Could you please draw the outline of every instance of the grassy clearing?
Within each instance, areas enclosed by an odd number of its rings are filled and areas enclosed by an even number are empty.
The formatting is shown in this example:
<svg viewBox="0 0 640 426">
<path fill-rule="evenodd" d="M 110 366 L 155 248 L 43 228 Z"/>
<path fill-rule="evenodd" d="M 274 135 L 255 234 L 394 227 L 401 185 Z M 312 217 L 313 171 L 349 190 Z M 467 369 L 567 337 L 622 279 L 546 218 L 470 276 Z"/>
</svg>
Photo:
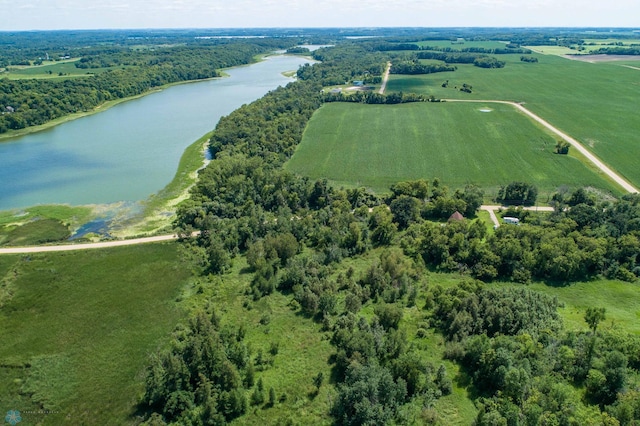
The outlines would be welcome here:
<svg viewBox="0 0 640 426">
<path fill-rule="evenodd" d="M 17 225 L 26 223 L 36 218 L 40 217 L 59 220 L 72 225 L 78 223 L 82 223 L 90 219 L 93 215 L 93 211 L 92 207 L 82 206 L 54 205 L 40 205 L 24 209 L 20 209 L 0 211 L 0 226 L 7 226 L 12 224 Z"/>
<path fill-rule="evenodd" d="M 345 186 L 366 186 L 383 192 L 393 183 L 401 180 L 438 177 L 446 184 L 455 188 L 474 182 L 484 188 L 488 195 L 496 193 L 499 186 L 515 180 L 527 181 L 537 185 L 541 194 L 539 200 L 544 202 L 544 197 L 563 185 L 573 188 L 580 186 L 591 186 L 616 193 L 615 187 L 590 170 L 574 157 L 554 154 L 555 139 L 510 106 L 497 104 L 429 103 L 406 104 L 393 106 L 336 103 L 323 106 L 313 117 L 295 154 L 287 165 L 288 170 L 313 178 L 326 178 Z"/>
<path fill-rule="evenodd" d="M 527 108 L 547 120 L 552 124 L 580 141 L 605 162 L 635 185 L 640 185 L 640 172 L 636 159 L 640 153 L 640 117 L 637 113 L 637 100 L 640 96 L 640 76 L 637 70 L 622 67 L 617 63 L 587 63 L 565 59 L 550 55 L 533 55 L 539 59 L 539 63 L 525 63 L 520 61 L 520 55 L 500 55 L 500 60 L 508 61 L 503 69 L 482 69 L 471 65 L 459 64 L 456 72 L 416 76 L 392 75 L 386 90 L 422 93 L 440 98 L 485 99 L 495 99 L 525 102 Z M 464 82 L 473 86 L 473 93 L 469 94 L 457 90 Z M 449 88 L 440 87 L 447 78 L 449 82 Z"/>
<path fill-rule="evenodd" d="M 278 402 L 274 408 L 261 408 L 251 407 L 246 415 L 236 420 L 233 424 L 247 424 L 280 425 L 292 421 L 296 424 L 304 419 L 304 424 L 332 424 L 329 415 L 329 395 L 333 395 L 333 387 L 325 382 L 318 395 L 314 395 L 313 377 L 321 371 L 326 379 L 332 375 L 328 360 L 334 350 L 327 339 L 328 334 L 320 332 L 321 325 L 293 310 L 290 304 L 294 297 L 276 293 L 251 303 L 248 308 L 243 306 L 245 301 L 251 299 L 244 294 L 254 274 L 244 272 L 247 266 L 243 258 L 237 258 L 232 273 L 224 276 L 220 281 L 218 289 L 214 291 L 213 299 L 220 312 L 224 312 L 224 321 L 236 327 L 243 325 L 246 329 L 246 341 L 250 342 L 254 356 L 260 351 L 267 356 L 271 356 L 269 352 L 272 344 L 277 345 L 278 351 L 274 358 L 274 364 L 266 370 L 256 373 L 256 380 L 261 376 L 266 390 L 273 386 L 278 398 L 286 394 L 286 401 Z"/>
<path fill-rule="evenodd" d="M 3 72 L 0 76 L 12 79 L 63 79 L 75 77 L 80 77 L 97 74 L 120 67 L 112 67 L 89 69 L 76 68 L 75 63 L 80 59 L 72 59 L 72 60 L 56 62 L 46 62 L 38 66 L 12 66 L 8 67 L 8 72 Z"/>
<path fill-rule="evenodd" d="M 183 314 L 174 301 L 191 275 L 179 259 L 176 243 L 169 243 L 105 250 L 41 255 L 0 257 L 0 272 L 9 278 L 14 292 L 0 312 L 0 398 L 3 408 L 20 410 L 25 424 L 57 425 L 67 422 L 74 424 L 132 424 L 135 405 L 144 389 L 144 371 L 148 355 L 165 339 Z M 53 412 L 49 414 L 28 414 L 43 407 Z"/>
<path fill-rule="evenodd" d="M 584 51 L 580 52 L 574 49 L 565 46 L 549 45 L 542 45 L 538 46 L 522 46 L 537 53 L 545 55 L 553 55 L 557 56 L 570 55 L 574 55 L 587 54 L 588 52 Z"/>
</svg>

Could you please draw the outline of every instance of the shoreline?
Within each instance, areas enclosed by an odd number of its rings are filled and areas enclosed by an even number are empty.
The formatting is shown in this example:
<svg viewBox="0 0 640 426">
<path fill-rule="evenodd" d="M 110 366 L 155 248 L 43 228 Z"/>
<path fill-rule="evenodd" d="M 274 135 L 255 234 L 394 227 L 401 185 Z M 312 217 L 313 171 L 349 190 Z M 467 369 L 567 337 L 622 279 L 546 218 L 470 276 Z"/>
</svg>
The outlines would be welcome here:
<svg viewBox="0 0 640 426">
<path fill-rule="evenodd" d="M 55 119 L 43 124 L 22 129 L 9 131 L 5 133 L 0 134 L 0 143 L 11 142 L 16 139 L 32 134 L 48 130 L 59 125 L 104 111 L 121 103 L 132 101 L 177 85 L 196 83 L 231 77 L 224 71 L 253 65 L 263 61 L 272 56 L 284 55 L 285 54 L 265 53 L 254 56 L 252 62 L 231 67 L 221 68 L 217 70 L 220 76 L 202 79 L 181 81 L 170 83 L 151 89 L 148 91 L 137 95 L 119 99 L 107 101 L 97 106 L 90 110 L 66 115 Z"/>
<path fill-rule="evenodd" d="M 15 217 L 15 221 L 5 223 L 19 226 L 23 222 L 22 217 L 30 221 L 34 215 L 45 218 L 56 218 L 70 225 L 70 229 L 73 233 L 84 224 L 103 218 L 109 222 L 108 235 L 97 235 L 89 239 L 94 242 L 109 240 L 110 238 L 127 239 L 152 236 L 165 232 L 169 232 L 178 205 L 187 198 L 191 187 L 196 183 L 199 171 L 206 167 L 209 161 L 205 154 L 213 130 L 200 137 L 186 148 L 181 157 L 176 173 L 170 182 L 157 192 L 142 200 L 130 201 L 120 201 L 111 203 L 78 205 L 62 204 L 44 204 L 12 209 L 0 210 L 0 216 L 10 214 Z M 84 210 L 85 214 L 78 216 L 78 210 Z M 60 211 L 66 211 L 67 213 L 60 216 Z"/>
<path fill-rule="evenodd" d="M 0 210 L 3 213 L 17 213 L 31 210 L 36 208 L 41 212 L 62 208 L 85 208 L 91 210 L 84 222 L 92 221 L 106 215 L 112 217 L 108 232 L 114 237 L 127 239 L 139 236 L 153 235 L 167 230 L 171 225 L 178 205 L 187 198 L 191 187 L 196 183 L 198 172 L 206 166 L 210 160 L 206 156 L 206 151 L 213 129 L 191 143 L 183 152 L 173 178 L 162 188 L 144 199 L 128 202 L 119 202 L 99 204 L 72 205 L 66 204 L 39 204 L 20 208 Z M 0 135 L 0 143 L 29 134 L 49 129 L 60 124 L 103 111 L 122 102 L 140 98 L 176 85 L 195 83 L 222 78 L 229 77 L 225 70 L 249 66 L 264 61 L 270 56 L 281 56 L 277 54 L 264 54 L 254 57 L 251 63 L 218 70 L 221 76 L 205 79 L 171 83 L 139 95 L 107 102 L 90 111 L 69 115 L 38 126 L 33 126 L 28 129 L 21 129 L 20 134 Z M 72 232 L 85 223 L 79 223 L 70 217 L 64 221 L 72 225 Z M 40 217 L 46 217 L 46 213 L 40 213 Z"/>
<path fill-rule="evenodd" d="M 29 127 L 23 129 L 15 130 L 0 134 L 0 143 L 10 142 L 14 139 L 48 130 L 59 125 L 81 118 L 105 111 L 119 104 L 141 98 L 151 94 L 160 92 L 168 88 L 178 85 L 196 83 L 230 77 L 221 70 L 217 70 L 222 74 L 218 77 L 214 77 L 196 80 L 192 80 L 170 83 L 160 86 L 143 93 L 133 96 L 104 102 L 90 110 L 71 114 L 60 117 L 43 124 Z"/>
<path fill-rule="evenodd" d="M 219 76 L 202 79 L 179 81 L 162 85 L 140 94 L 124 98 L 107 101 L 97 106 L 90 110 L 66 115 L 55 119 L 43 124 L 29 127 L 0 134 L 0 143 L 8 142 L 27 135 L 44 131 L 73 120 L 92 115 L 106 110 L 119 104 L 144 97 L 151 94 L 156 93 L 171 87 L 179 85 L 202 82 L 231 77 L 224 71 L 228 70 L 252 65 L 260 62 L 272 54 L 262 54 L 253 57 L 253 61 L 249 63 L 231 67 L 221 68 L 216 71 L 221 75 Z"/>
</svg>

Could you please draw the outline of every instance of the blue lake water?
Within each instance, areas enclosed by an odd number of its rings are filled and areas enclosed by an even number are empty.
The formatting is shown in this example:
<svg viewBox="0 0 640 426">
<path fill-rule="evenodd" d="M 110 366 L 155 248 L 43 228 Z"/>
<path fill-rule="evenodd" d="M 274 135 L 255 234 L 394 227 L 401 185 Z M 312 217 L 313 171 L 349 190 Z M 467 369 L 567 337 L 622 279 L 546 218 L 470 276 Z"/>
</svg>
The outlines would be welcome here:
<svg viewBox="0 0 640 426">
<path fill-rule="evenodd" d="M 159 92 L 120 104 L 107 110 L 60 125 L 45 131 L 0 143 L 0 210 L 41 204 L 64 203 L 74 205 L 95 204 L 142 200 L 163 188 L 173 177 L 184 149 L 204 134 L 213 129 L 220 118 L 241 106 L 259 98 L 271 90 L 293 80 L 282 75 L 283 71 L 292 71 L 310 60 L 293 56 L 273 56 L 262 62 L 225 71 L 231 77 L 174 86 Z"/>
</svg>

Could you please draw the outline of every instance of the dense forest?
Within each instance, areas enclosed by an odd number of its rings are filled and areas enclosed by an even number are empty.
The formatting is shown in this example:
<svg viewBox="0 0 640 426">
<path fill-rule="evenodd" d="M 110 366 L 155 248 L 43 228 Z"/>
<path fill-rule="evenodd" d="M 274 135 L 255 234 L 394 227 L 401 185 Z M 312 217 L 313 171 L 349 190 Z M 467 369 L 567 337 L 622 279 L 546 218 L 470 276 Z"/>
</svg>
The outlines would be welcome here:
<svg viewBox="0 0 640 426">
<path fill-rule="evenodd" d="M 285 171 L 282 166 L 293 153 L 312 114 L 326 99 L 320 90 L 325 83 L 366 75 L 378 76 L 387 58 L 376 53 L 366 54 L 355 44 L 316 53 L 326 62 L 301 68 L 299 81 L 274 91 L 220 120 L 211 141 L 212 162 L 203 170 L 190 198 L 180 205 L 176 224 L 192 263 L 203 274 L 225 275 L 237 257 L 245 257 L 252 276 L 245 306 L 277 292 L 287 296 L 301 314 L 321 323 L 334 349 L 332 382 L 337 396 L 330 413 L 336 424 L 409 424 L 403 407 L 412 403 L 431 408 L 433 402 L 452 391 L 452 378 L 444 365 L 425 361 L 423 348 L 410 342 L 403 325 L 404 309 L 419 307 L 423 319 L 416 340 L 435 330 L 446 338 L 445 357 L 458 363 L 467 378 L 477 407 L 476 425 L 561 424 L 625 425 L 640 422 L 638 378 L 640 338 L 618 330 L 597 328 L 606 317 L 605 309 L 587 310 L 584 332 L 566 332 L 557 311 L 558 301 L 523 288 L 508 288 L 482 283 L 502 279 L 525 283 L 534 279 L 557 283 L 603 276 L 635 281 L 640 273 L 640 198 L 636 195 L 605 202 L 584 190 L 554 196 L 556 211 L 548 216 L 535 215 L 515 207 L 504 214 L 521 218 L 521 226 L 503 226 L 490 235 L 482 222 L 467 219 L 445 222 L 457 210 L 472 219 L 483 200 L 483 192 L 473 185 L 452 191 L 437 179 L 396 183 L 384 197 L 361 188 L 337 189 L 324 180 L 312 181 Z M 259 371 L 270 363 L 263 353 L 247 351 L 242 330 L 220 327 L 217 310 L 212 306 L 195 315 L 170 347 L 157 355 L 149 366 L 146 393 L 140 406 L 148 412 L 148 424 L 223 424 L 253 408 L 278 404 L 277 389 L 264 389 Z M 526 204 L 536 197 L 535 187 L 518 182 L 501 189 L 502 198 Z M 429 270 L 455 271 L 466 279 L 452 288 L 425 284 Z M 374 250 L 381 254 L 359 274 L 344 266 L 344 260 L 359 257 Z M 420 421 L 437 424 L 437 415 L 430 413 Z M 320 375 L 314 380 L 319 389 L 325 379 Z M 188 238 L 194 230 L 202 231 L 198 237 Z M 362 315 L 366 305 L 372 314 Z"/>
</svg>

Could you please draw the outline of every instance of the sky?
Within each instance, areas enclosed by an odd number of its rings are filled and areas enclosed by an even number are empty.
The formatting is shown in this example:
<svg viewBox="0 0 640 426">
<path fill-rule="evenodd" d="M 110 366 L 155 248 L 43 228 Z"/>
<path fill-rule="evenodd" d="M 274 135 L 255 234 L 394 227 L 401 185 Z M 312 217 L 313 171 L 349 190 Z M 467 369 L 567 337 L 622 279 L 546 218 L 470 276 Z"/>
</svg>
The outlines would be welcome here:
<svg viewBox="0 0 640 426">
<path fill-rule="evenodd" d="M 0 0 L 0 31 L 70 29 L 179 28 L 317 27 L 399 27 L 403 26 L 434 27 L 467 26 L 486 27 L 636 27 L 640 24 L 640 0 L 378 0 Z"/>
</svg>

